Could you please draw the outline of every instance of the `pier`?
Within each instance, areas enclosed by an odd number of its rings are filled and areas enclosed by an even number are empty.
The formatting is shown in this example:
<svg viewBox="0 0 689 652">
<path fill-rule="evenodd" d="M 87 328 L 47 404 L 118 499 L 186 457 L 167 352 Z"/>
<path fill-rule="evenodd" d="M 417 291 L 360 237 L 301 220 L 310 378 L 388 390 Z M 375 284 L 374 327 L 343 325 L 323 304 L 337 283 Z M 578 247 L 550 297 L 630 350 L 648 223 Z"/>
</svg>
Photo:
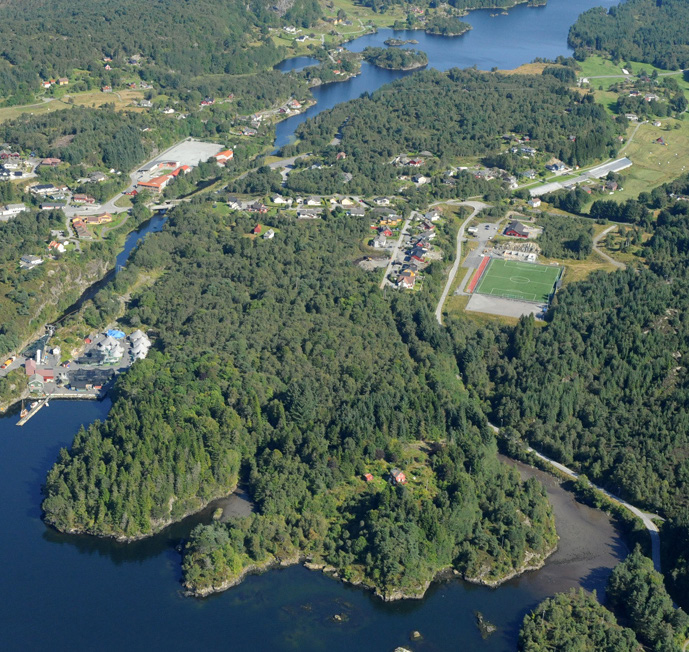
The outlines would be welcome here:
<svg viewBox="0 0 689 652">
<path fill-rule="evenodd" d="M 20 419 L 17 423 L 17 426 L 22 426 L 26 423 L 43 407 L 48 404 L 49 401 L 52 396 L 52 392 L 51 394 L 46 396 L 42 399 L 40 399 L 37 405 L 33 408 L 28 410 L 28 412 L 23 416 Z"/>
</svg>

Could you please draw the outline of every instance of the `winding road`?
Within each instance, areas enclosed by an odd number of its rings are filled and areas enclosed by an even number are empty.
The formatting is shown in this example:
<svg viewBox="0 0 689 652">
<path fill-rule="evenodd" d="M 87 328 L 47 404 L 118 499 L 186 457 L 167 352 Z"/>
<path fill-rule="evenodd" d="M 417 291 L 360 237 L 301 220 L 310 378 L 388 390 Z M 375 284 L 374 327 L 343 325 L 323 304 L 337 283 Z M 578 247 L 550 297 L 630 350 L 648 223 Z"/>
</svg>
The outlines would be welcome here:
<svg viewBox="0 0 689 652">
<path fill-rule="evenodd" d="M 651 540 L 652 560 L 656 571 L 661 572 L 660 543 L 659 531 L 653 519 L 662 521 L 663 520 L 659 515 L 645 512 L 603 488 L 593 483 L 590 483 L 593 488 L 600 492 L 613 501 L 623 506 L 640 519 L 648 531 Z M 562 464 L 546 456 L 527 445 L 526 450 L 568 476 L 573 479 L 577 479 L 579 474 Z M 499 432 L 499 428 L 489 423 L 489 427 L 497 433 Z"/>
<path fill-rule="evenodd" d="M 608 262 L 617 268 L 622 270 L 626 269 L 626 265 L 614 259 L 610 256 L 598 248 L 598 245 L 602 238 L 612 231 L 617 228 L 617 225 L 612 225 L 604 230 L 596 236 L 593 240 L 593 250 L 600 256 Z"/>
<path fill-rule="evenodd" d="M 435 311 L 436 318 L 439 324 L 442 325 L 442 309 L 449 293 L 460 265 L 461 259 L 461 244 L 464 238 L 464 233 L 466 225 L 475 217 L 478 212 L 488 205 L 477 201 L 465 201 L 453 205 L 462 205 L 471 207 L 473 210 L 469 217 L 463 222 L 458 231 L 456 243 L 456 254 L 454 263 L 452 267 L 442 294 Z"/>
</svg>

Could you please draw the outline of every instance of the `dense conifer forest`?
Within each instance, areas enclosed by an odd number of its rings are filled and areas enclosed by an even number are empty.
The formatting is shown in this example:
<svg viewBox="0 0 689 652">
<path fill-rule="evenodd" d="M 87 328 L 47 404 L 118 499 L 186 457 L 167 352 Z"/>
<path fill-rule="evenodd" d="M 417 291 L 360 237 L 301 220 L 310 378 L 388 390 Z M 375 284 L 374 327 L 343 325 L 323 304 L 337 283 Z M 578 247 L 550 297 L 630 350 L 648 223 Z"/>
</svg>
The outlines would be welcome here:
<svg viewBox="0 0 689 652">
<path fill-rule="evenodd" d="M 584 12 L 570 29 L 569 44 L 576 49 L 576 58 L 585 57 L 588 52 L 607 53 L 618 61 L 640 61 L 662 68 L 672 70 L 689 67 L 689 4 L 684 0 L 627 0 L 619 5 L 611 7 L 607 12 L 604 8 L 594 8 Z"/>
<path fill-rule="evenodd" d="M 663 584 L 663 577 L 653 569 L 653 563 L 637 549 L 615 568 L 607 582 L 605 606 L 601 605 L 594 596 L 587 595 L 581 590 L 557 595 L 544 601 L 530 614 L 526 615 L 520 634 L 519 649 L 523 652 L 539 652 L 547 650 L 568 650 L 620 652 L 650 650 L 661 652 L 682 652 L 689 630 L 689 618 L 683 610 L 675 608 Z"/>
<path fill-rule="evenodd" d="M 174 87 L 180 80 L 208 74 L 245 74 L 271 67 L 283 58 L 284 54 L 262 30 L 289 21 L 305 27 L 320 18 L 321 12 L 317 0 L 297 0 L 285 14 L 275 11 L 270 3 L 259 0 L 248 4 L 237 1 L 203 0 L 191 3 L 180 0 L 157 0 L 153 3 L 143 3 L 132 0 L 57 0 L 47 3 L 37 0 L 9 1 L 0 5 L 0 40 L 3 45 L 0 55 L 0 97 L 23 92 L 33 92 L 40 80 L 72 75 L 76 69 L 97 72 L 103 68 L 103 57 L 111 57 L 117 65 L 126 65 L 134 57 L 141 56 L 135 67 L 144 79 Z M 181 28 L 185 38 L 179 38 Z"/>
<path fill-rule="evenodd" d="M 446 73 L 430 70 L 405 77 L 371 94 L 324 111 L 296 129 L 300 144 L 283 147 L 283 153 L 319 151 L 326 157 L 330 154 L 329 143 L 336 134 L 342 135 L 339 147 L 349 155 L 335 166 L 298 174 L 289 175 L 289 188 L 304 192 L 314 184 L 319 183 L 323 192 L 342 192 L 341 172 L 352 174 L 347 189 L 350 193 L 374 186 L 377 192 L 389 191 L 400 172 L 391 162 L 398 155 L 428 151 L 446 165 L 458 157 L 495 154 L 504 149 L 503 135 L 513 133 L 529 137 L 534 146 L 570 164 L 581 164 L 614 154 L 616 150 L 616 126 L 601 106 L 594 103 L 592 95 L 580 96 L 552 75 L 537 76 L 492 74 L 454 69 Z M 490 112 L 491 120 L 484 120 L 486 110 Z"/>
<path fill-rule="evenodd" d="M 544 652 L 548 650 L 576 650 L 580 652 L 641 652 L 643 649 L 636 639 L 633 631 L 620 626 L 612 613 L 599 603 L 595 596 L 590 595 L 581 590 L 557 595 L 545 600 L 531 613 L 526 616 L 520 632 L 519 647 L 520 652 Z"/>
<path fill-rule="evenodd" d="M 62 451 L 46 482 L 45 519 L 62 530 L 131 538 L 146 535 L 232 489 L 241 476 L 258 510 L 247 522 L 201 528 L 191 539 L 185 561 L 187 587 L 198 592 L 231 580 L 242 567 L 300 552 L 334 566 L 348 579 L 363 581 L 386 594 L 399 590 L 419 591 L 441 568 L 453 567 L 472 577 L 497 578 L 521 566 L 527 553 L 538 558 L 555 544 L 552 516 L 542 487 L 536 482 L 520 483 L 517 473 L 497 462 L 494 439 L 479 408 L 460 381 L 449 337 L 436 323 L 426 299 L 409 295 L 384 298 L 373 280 L 352 262 L 369 225 L 343 217 L 316 223 L 282 221 L 273 241 L 247 237 L 254 225 L 250 218 L 222 219 L 205 205 L 177 208 L 166 231 L 146 240 L 127 269 L 165 272 L 157 284 L 134 299 L 126 317 L 130 326 L 150 328 L 157 340 L 156 351 L 118 381 L 109 418 L 79 433 L 70 451 Z M 406 486 L 391 486 L 388 472 L 397 465 L 410 476 Z"/>
</svg>

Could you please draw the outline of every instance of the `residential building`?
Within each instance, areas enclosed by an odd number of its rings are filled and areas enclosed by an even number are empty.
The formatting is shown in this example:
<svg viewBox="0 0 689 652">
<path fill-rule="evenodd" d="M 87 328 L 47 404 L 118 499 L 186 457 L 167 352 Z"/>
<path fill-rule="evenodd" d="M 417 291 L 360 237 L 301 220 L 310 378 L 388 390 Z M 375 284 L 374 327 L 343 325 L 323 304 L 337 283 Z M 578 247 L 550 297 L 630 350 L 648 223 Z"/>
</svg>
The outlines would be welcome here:
<svg viewBox="0 0 689 652">
<path fill-rule="evenodd" d="M 23 255 L 20 259 L 20 267 L 23 269 L 32 269 L 38 266 L 44 262 L 42 258 L 32 255 Z"/>
<path fill-rule="evenodd" d="M 275 235 L 275 233 L 273 229 L 268 229 L 268 230 L 263 236 L 264 239 L 273 239 Z"/>
<path fill-rule="evenodd" d="M 58 189 L 52 184 L 39 184 L 33 186 L 29 189 L 32 194 L 37 195 L 46 195 L 51 194 Z"/>
<path fill-rule="evenodd" d="M 16 216 L 22 212 L 26 211 L 26 207 L 24 203 L 18 203 L 14 204 L 8 204 L 4 206 L 0 206 L 0 218 L 5 217 L 7 218 Z"/>
<path fill-rule="evenodd" d="M 102 182 L 107 180 L 107 175 L 102 172 L 98 171 L 96 171 L 90 174 L 89 174 L 88 178 L 90 182 Z"/>
<path fill-rule="evenodd" d="M 394 484 L 398 484 L 403 485 L 407 483 L 406 473 L 397 468 L 393 468 L 390 472 L 390 481 Z"/>
<path fill-rule="evenodd" d="M 118 340 L 111 336 L 107 336 L 105 339 L 98 343 L 97 347 L 102 356 L 103 364 L 112 365 L 119 363 L 124 354 L 124 349 L 122 345 Z"/>
<path fill-rule="evenodd" d="M 85 224 L 94 225 L 98 225 L 110 222 L 113 220 L 112 215 L 106 212 L 96 215 L 84 216 L 82 219 Z"/>
<path fill-rule="evenodd" d="M 517 221 L 511 221 L 507 226 L 503 234 L 510 237 L 529 238 L 529 231 L 524 225 Z"/>
<path fill-rule="evenodd" d="M 135 330 L 129 337 L 131 344 L 131 348 L 130 353 L 133 359 L 143 359 L 146 357 L 151 346 L 151 342 L 147 336 L 140 330 Z"/>
<path fill-rule="evenodd" d="M 531 208 L 536 208 L 540 207 L 542 202 L 540 198 L 536 197 L 532 197 L 528 202 L 529 206 L 533 207 Z"/>
</svg>

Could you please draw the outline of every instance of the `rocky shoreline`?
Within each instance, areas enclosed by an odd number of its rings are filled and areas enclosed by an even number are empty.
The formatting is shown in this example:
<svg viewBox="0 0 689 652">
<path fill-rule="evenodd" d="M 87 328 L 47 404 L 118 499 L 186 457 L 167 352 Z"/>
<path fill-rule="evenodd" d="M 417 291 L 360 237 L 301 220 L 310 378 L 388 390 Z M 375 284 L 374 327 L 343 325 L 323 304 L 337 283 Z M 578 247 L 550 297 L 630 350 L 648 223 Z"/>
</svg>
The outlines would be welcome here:
<svg viewBox="0 0 689 652">
<path fill-rule="evenodd" d="M 495 588 L 519 575 L 542 568 L 548 559 L 557 549 L 557 544 L 540 555 L 531 553 L 519 567 L 494 580 L 489 580 L 482 577 L 469 577 L 450 567 L 440 569 L 432 578 L 416 588 L 404 590 L 400 589 L 385 593 L 378 587 L 363 580 L 349 580 L 341 576 L 335 567 L 322 562 L 316 562 L 299 553 L 282 558 L 272 557 L 263 562 L 250 565 L 241 570 L 237 576 L 220 584 L 200 589 L 195 589 L 185 584 L 184 596 L 203 598 L 222 592 L 240 584 L 248 575 L 266 572 L 271 569 L 301 564 L 307 569 L 321 572 L 344 583 L 371 591 L 378 598 L 385 602 L 392 602 L 402 600 L 422 600 L 433 582 L 459 578 L 470 583 Z M 530 562 L 535 558 L 539 559 L 534 563 Z"/>
<path fill-rule="evenodd" d="M 110 539 L 120 543 L 132 543 L 146 539 L 156 535 L 160 533 L 167 528 L 189 517 L 199 513 L 210 507 L 214 501 L 230 497 L 238 489 L 236 484 L 229 492 L 224 492 L 214 496 L 213 498 L 197 507 L 187 510 L 184 514 L 177 518 L 162 521 L 158 521 L 152 524 L 152 530 L 148 533 L 129 536 L 112 533 L 103 533 L 94 531 L 87 528 L 80 528 L 62 529 L 58 527 L 43 513 L 42 517 L 45 523 L 57 531 L 63 534 L 74 535 L 85 535 L 94 536 L 103 539 Z"/>
</svg>

